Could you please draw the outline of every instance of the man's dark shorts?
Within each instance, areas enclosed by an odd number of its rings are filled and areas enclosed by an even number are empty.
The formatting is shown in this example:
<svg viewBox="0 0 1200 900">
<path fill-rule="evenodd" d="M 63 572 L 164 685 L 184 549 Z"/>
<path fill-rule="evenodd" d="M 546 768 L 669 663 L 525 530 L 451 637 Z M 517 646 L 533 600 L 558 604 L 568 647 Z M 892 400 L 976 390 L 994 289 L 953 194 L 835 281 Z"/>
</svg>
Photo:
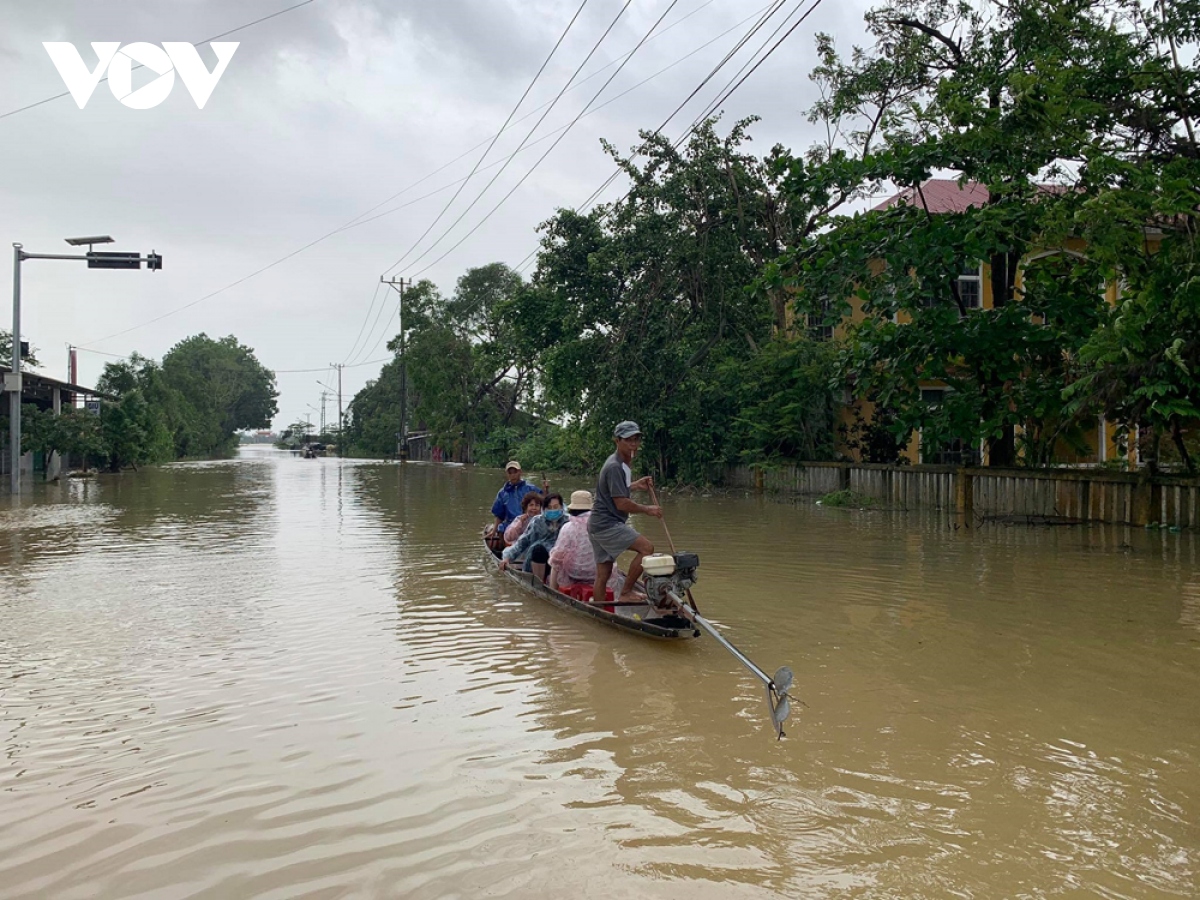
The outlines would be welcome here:
<svg viewBox="0 0 1200 900">
<path fill-rule="evenodd" d="M 610 525 L 595 531 L 589 530 L 589 537 L 593 548 L 596 564 L 602 564 L 615 561 L 619 555 L 629 549 L 641 535 L 630 525 L 624 523 Z"/>
</svg>

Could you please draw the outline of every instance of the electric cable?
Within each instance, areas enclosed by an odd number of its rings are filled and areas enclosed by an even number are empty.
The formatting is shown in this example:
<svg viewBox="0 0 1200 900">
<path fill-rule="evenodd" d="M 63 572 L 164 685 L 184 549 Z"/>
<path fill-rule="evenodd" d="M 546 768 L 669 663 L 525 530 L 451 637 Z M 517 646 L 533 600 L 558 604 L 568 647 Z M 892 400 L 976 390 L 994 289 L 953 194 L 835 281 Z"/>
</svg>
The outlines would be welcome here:
<svg viewBox="0 0 1200 900">
<path fill-rule="evenodd" d="M 715 112 L 755 72 L 820 5 L 823 0 L 813 0 L 810 6 L 773 46 L 746 71 L 754 57 L 752 56 L 734 76 L 717 99 L 711 102 L 686 131 L 674 144 L 677 149 L 688 136 Z M 801 7 L 797 6 L 767 39 L 755 54 L 761 53 L 762 49 L 782 29 Z"/>
<path fill-rule="evenodd" d="M 631 159 L 640 155 L 641 151 L 654 136 L 660 135 L 662 131 L 675 117 L 766 24 L 786 4 L 788 0 L 773 0 L 769 10 L 761 16 L 758 22 L 741 38 L 734 45 L 707 75 L 651 134 L 635 151 Z M 618 168 L 580 206 L 581 211 L 586 210 L 620 175 L 623 170 Z"/>
<path fill-rule="evenodd" d="M 416 248 L 441 220 L 466 187 L 470 180 L 477 172 L 528 96 L 555 55 L 590 0 L 583 0 L 550 52 L 509 114 L 501 128 L 492 138 L 487 148 L 454 194 L 422 234 L 417 238 L 409 252 Z M 538 126 L 553 107 L 553 103 L 534 128 Z M 408 256 L 407 252 L 396 265 Z"/>
<path fill-rule="evenodd" d="M 277 374 L 295 374 L 321 372 L 328 371 L 331 367 L 327 365 L 323 367 L 307 369 L 277 370 L 270 370 Z M 395 357 L 387 357 L 383 358 L 367 361 L 351 365 L 347 364 L 342 366 L 342 368 L 355 368 L 384 363 L 392 361 Z"/>
<path fill-rule="evenodd" d="M 123 335 L 163 320 L 195 306 L 224 292 L 240 285 L 308 250 L 320 243 L 342 232 L 356 228 L 383 217 L 410 207 L 424 200 L 434 196 L 466 180 L 458 179 L 413 199 L 369 218 L 362 218 L 387 203 L 453 164 L 449 163 L 413 183 L 388 199 L 343 224 L 266 265 L 259 268 L 236 280 L 187 303 L 138 324 L 114 333 L 89 341 L 89 343 L 100 343 Z M 633 90 L 645 84 L 655 76 L 651 76 L 628 90 L 590 111 L 588 115 L 598 111 Z M 569 126 L 564 126 L 556 131 L 529 143 L 524 149 L 528 149 L 549 139 L 556 133 Z M 714 1 L 709 0 L 695 10 L 675 22 L 664 31 L 679 24 Z M 363 324 L 367 322 L 378 298 L 378 286 L 376 286 L 371 305 Z M 658 75 L 697 52 L 694 51 L 657 73 Z M 602 68 L 584 80 L 589 80 L 617 63 L 615 62 Z M 496 161 L 480 169 L 493 168 L 504 161 Z M 469 151 L 456 159 L 460 159 L 472 152 Z M 536 110 L 520 120 L 535 114 Z M 636 52 L 631 50 L 626 58 Z M 356 348 L 361 333 L 355 342 Z M 471 149 L 476 149 L 486 141 Z M 353 349 L 347 360 L 353 355 Z M 656 37 L 664 33 L 660 32 Z"/>
<path fill-rule="evenodd" d="M 377 283 L 366 315 L 349 353 L 343 358 L 343 363 L 349 362 L 359 348 L 359 343 L 363 336 L 366 325 L 370 318 L 371 314 L 374 310 L 382 284 Z"/>
<path fill-rule="evenodd" d="M 451 225 L 412 262 L 413 266 L 423 258 L 445 239 L 487 192 L 505 170 L 508 164 L 525 145 L 536 131 L 605 40 L 632 3 L 632 0 L 627 0 L 618 13 L 551 103 L 522 140 L 516 151 L 505 161 L 506 162 Z M 414 244 L 397 261 L 386 268 L 385 273 L 390 273 L 401 265 L 418 246 Z M 672 0 L 669 9 L 674 7 L 679 0 Z"/>
<path fill-rule="evenodd" d="M 532 109 L 491 138 L 486 138 L 451 160 L 400 190 L 348 222 L 344 227 L 356 227 L 360 220 L 392 201 L 469 156 L 475 151 L 492 141 L 506 130 L 527 120 L 551 104 L 552 100 Z M 568 93 L 581 87 L 635 52 L 631 50 L 603 66 L 569 87 Z M 716 0 L 706 0 L 703 3 L 653 36 L 651 40 L 657 39 L 713 4 Z M 535 144 L 546 138 L 540 138 L 531 144 Z"/>
<path fill-rule="evenodd" d="M 768 4 L 735 24 L 678 59 L 622 92 L 591 109 L 585 109 L 583 117 L 590 116 L 598 112 L 611 104 L 616 102 L 628 94 L 634 91 L 705 49 L 731 32 L 739 28 L 752 19 L 761 14 L 773 4 Z M 571 127 L 571 123 L 567 124 L 531 142 L 521 150 L 516 152 L 523 152 L 532 148 L 538 144 L 550 139 Z M 364 220 L 357 222 L 353 225 L 346 227 L 357 227 L 360 225 L 365 224 L 377 218 L 390 214 L 393 210 L 389 210 Z M 517 268 L 517 272 L 523 272 L 527 264 L 537 253 L 536 247 Z M 369 343 L 374 332 L 374 325 L 372 329 L 368 334 L 364 347 Z M 497 160 L 482 169 L 486 169 L 501 164 L 501 161 Z M 368 318 L 374 307 L 375 296 L 373 297 L 372 303 L 368 313 Z M 685 17 L 672 24 L 678 24 L 688 17 Z M 625 59 L 632 55 L 632 52 L 621 58 Z M 704 6 L 702 6 L 689 15 L 693 14 Z M 655 37 L 660 36 L 661 32 L 653 36 Z M 378 346 L 378 340 L 375 345 Z M 610 66 L 604 68 L 610 68 Z"/>
<path fill-rule="evenodd" d="M 710 46 L 717 41 L 744 25 L 756 16 L 760 16 L 772 6 L 777 6 L 780 0 L 774 0 L 769 4 L 761 8 L 682 57 L 626 90 L 587 113 L 591 115 L 621 98 L 678 65 Z M 581 208 L 585 207 L 609 185 L 616 178 L 620 170 L 613 175 L 585 201 Z M 516 272 L 523 273 L 528 265 L 537 254 L 538 250 L 534 248 L 516 267 Z M 747 41 L 745 36 L 735 46 L 734 50 L 727 53 L 725 58 L 722 62 L 727 61 L 735 51 Z M 702 84 L 707 82 L 717 70 L 713 70 Z M 663 124 L 659 130 L 670 121 L 670 116 Z M 696 90 L 688 98 L 695 96 Z M 681 109 L 683 104 L 675 110 Z"/>
<path fill-rule="evenodd" d="M 796 13 L 800 11 L 805 0 L 799 0 L 796 6 L 764 41 L 759 47 L 718 93 L 718 98 L 707 105 L 702 113 L 694 119 L 691 125 L 672 143 L 672 147 L 677 150 L 695 130 L 715 112 L 741 85 L 795 30 L 819 5 L 822 0 L 814 0 L 812 5 L 769 51 L 755 62 L 762 50 L 788 23 Z M 606 181 L 583 205 L 583 210 L 617 178 L 622 170 L 618 169 Z M 698 91 L 692 93 L 654 134 L 660 134 L 662 129 Z M 632 187 L 616 203 L 622 203 L 632 193 Z M 634 159 L 640 153 L 640 149 L 634 153 Z M 753 62 L 753 67 L 746 71 Z"/>
<path fill-rule="evenodd" d="M 524 183 L 557 146 L 570 130 L 583 116 L 620 72 L 632 57 L 631 54 L 605 82 L 584 108 L 546 151 L 525 174 L 475 226 L 439 257 L 415 273 L 412 277 L 417 277 L 439 263 L 460 246 L 485 224 L 491 217 Z M 655 23 L 639 45 L 644 43 L 679 0 L 673 0 Z M 429 252 L 432 246 L 424 252 Z"/>
</svg>

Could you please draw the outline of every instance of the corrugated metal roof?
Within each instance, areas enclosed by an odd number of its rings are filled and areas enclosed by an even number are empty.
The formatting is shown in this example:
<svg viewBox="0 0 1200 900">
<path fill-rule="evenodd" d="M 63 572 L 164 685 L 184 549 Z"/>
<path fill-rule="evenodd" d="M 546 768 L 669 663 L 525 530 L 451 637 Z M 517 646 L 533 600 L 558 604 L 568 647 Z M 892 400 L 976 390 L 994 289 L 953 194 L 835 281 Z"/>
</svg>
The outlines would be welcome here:
<svg viewBox="0 0 1200 900">
<path fill-rule="evenodd" d="M 111 399 L 115 399 L 113 395 L 99 391 L 95 389 L 58 380 L 50 377 L 26 370 L 22 372 L 23 380 L 28 383 L 49 387 L 55 387 L 73 393 L 83 394 Z M 11 366 L 0 365 L 0 376 L 11 373 Z"/>
</svg>

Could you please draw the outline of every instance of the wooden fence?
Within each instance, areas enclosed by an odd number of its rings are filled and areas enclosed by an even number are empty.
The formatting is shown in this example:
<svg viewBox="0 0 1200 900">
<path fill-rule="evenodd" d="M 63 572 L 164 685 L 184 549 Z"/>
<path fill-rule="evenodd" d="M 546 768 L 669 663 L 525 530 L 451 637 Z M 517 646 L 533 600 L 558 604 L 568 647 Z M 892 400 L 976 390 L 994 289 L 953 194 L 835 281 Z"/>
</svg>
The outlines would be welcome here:
<svg viewBox="0 0 1200 900">
<path fill-rule="evenodd" d="M 1163 476 L 1152 478 L 1140 473 L 1119 473 L 1082 469 L 1033 470 L 938 466 L 895 466 L 843 463 L 811 463 L 772 469 L 740 467 L 726 471 L 726 486 L 815 496 L 846 489 L 868 496 L 883 506 L 896 509 L 936 509 L 954 512 L 967 520 L 1006 519 L 1055 522 L 1097 522 L 1136 525 L 1154 524 L 1191 528 L 1200 527 L 1200 480 Z"/>
</svg>

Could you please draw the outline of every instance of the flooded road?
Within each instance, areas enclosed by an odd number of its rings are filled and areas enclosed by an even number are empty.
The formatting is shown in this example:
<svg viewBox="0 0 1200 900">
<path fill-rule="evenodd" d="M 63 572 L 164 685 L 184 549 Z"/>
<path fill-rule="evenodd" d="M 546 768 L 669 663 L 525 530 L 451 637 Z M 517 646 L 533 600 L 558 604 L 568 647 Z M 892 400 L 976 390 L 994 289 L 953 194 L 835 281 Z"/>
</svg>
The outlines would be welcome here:
<svg viewBox="0 0 1200 900">
<path fill-rule="evenodd" d="M 841 511 L 754 497 L 665 499 L 666 517 L 678 545 L 701 553 L 700 607 L 763 667 L 793 666 L 800 698 L 783 742 L 774 742 L 758 683 L 710 638 L 674 646 L 641 639 L 550 607 L 483 569 L 476 537 L 501 475 L 463 469 L 315 460 L 250 449 L 242 458 L 39 486 L 18 505 L 0 499 L 0 898 L 320 898 L 1197 897 L 1200 883 L 1200 535 L 1107 528 L 954 530 L 938 517 Z M 580 479 L 562 479 L 555 490 L 592 487 Z M 657 522 L 637 523 L 665 548 Z"/>
</svg>

